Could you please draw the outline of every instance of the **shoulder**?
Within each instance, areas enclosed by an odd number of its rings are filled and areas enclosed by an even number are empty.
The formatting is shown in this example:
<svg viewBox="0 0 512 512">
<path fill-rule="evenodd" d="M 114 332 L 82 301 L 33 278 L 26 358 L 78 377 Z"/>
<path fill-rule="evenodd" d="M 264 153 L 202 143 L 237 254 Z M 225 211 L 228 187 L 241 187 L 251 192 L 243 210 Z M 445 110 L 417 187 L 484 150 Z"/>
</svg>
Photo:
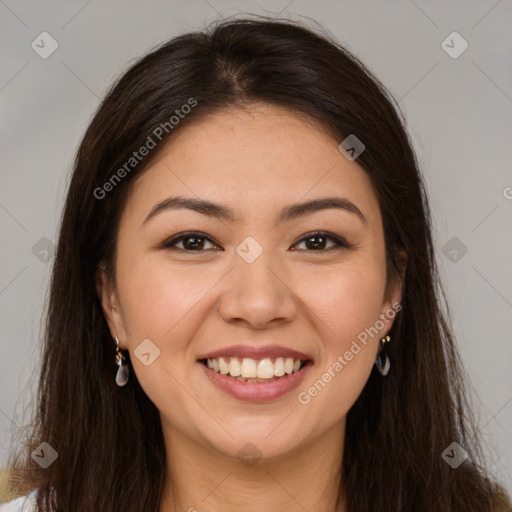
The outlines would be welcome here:
<svg viewBox="0 0 512 512">
<path fill-rule="evenodd" d="M 24 496 L 22 496 L 5 503 L 0 503 L 0 512 L 35 512 L 36 509 L 35 506 L 36 491 L 35 490 Z"/>
</svg>

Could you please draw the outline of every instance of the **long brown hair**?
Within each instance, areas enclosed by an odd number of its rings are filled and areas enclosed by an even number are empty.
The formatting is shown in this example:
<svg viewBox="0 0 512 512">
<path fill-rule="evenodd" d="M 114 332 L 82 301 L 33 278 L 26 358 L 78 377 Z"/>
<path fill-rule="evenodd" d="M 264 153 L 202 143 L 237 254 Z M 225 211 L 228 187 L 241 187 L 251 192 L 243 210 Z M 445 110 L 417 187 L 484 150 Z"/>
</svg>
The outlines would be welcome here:
<svg viewBox="0 0 512 512">
<path fill-rule="evenodd" d="M 405 250 L 408 262 L 403 288 L 402 309 L 390 333 L 393 340 L 388 351 L 393 367 L 386 379 L 373 371 L 363 391 L 348 414 L 342 468 L 342 489 L 350 511 L 367 512 L 495 511 L 500 493 L 486 473 L 465 393 L 467 388 L 453 341 L 436 267 L 428 202 L 418 165 L 400 113 L 384 87 L 359 60 L 325 34 L 288 21 L 256 18 L 220 21 L 207 29 L 173 38 L 134 63 L 108 92 L 87 129 L 77 153 L 61 222 L 49 297 L 35 417 L 26 446 L 12 457 L 13 482 L 19 492 L 38 488 L 38 510 L 89 512 L 157 511 L 166 466 L 164 445 L 158 410 L 143 391 L 134 374 L 122 390 L 115 385 L 115 350 L 96 291 L 95 280 L 99 267 L 113 275 L 118 224 L 127 194 L 137 178 L 177 130 L 215 110 L 258 102 L 281 106 L 314 118 L 341 142 L 352 133 L 367 147 L 356 162 L 369 174 L 382 212 L 389 276 L 398 270 L 397 253 Z M 44 470 L 29 455 L 42 442 L 50 443 L 59 458 Z M 440 455 L 453 442 L 458 442 L 470 456 L 455 470 Z M 147 157 L 126 166 L 134 152 L 146 144 L 149 136 L 158 144 Z M 195 102 L 177 122 L 170 120 L 183 106 Z"/>
</svg>

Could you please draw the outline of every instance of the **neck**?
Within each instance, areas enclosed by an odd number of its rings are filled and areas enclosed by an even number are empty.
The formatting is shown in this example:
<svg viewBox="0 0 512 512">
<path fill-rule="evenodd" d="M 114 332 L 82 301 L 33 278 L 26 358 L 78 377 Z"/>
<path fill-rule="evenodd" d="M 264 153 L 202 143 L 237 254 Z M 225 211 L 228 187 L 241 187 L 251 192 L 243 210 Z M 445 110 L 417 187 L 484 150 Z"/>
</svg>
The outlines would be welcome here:
<svg viewBox="0 0 512 512">
<path fill-rule="evenodd" d="M 340 472 L 343 448 L 344 423 L 335 425 L 313 442 L 296 448 L 293 452 L 270 458 L 264 456 L 255 463 L 243 462 L 237 457 L 231 457 L 209 446 L 202 445 L 171 426 L 164 424 L 164 436 L 166 448 L 167 470 L 159 512 L 217 512 L 221 510 L 229 511 L 260 512 L 264 510 L 279 510 L 283 512 L 302 512 L 306 510 L 321 510 L 327 512 L 345 512 L 347 507 L 336 508 L 341 478 Z"/>
</svg>

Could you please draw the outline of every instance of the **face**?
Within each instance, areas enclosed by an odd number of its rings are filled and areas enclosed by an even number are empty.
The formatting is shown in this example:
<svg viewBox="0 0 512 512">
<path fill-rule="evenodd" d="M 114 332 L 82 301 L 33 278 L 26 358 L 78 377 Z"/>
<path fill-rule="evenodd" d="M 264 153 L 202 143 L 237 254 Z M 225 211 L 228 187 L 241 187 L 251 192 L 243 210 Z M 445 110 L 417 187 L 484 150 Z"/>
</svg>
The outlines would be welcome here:
<svg viewBox="0 0 512 512">
<path fill-rule="evenodd" d="M 159 410 L 164 426 L 209 449 L 234 457 L 248 441 L 269 457 L 283 455 L 317 440 L 331 429 L 343 429 L 345 417 L 366 383 L 374 363 L 380 338 L 390 330 L 399 298 L 400 283 L 387 281 L 383 230 L 379 206 L 368 177 L 355 161 L 349 161 L 338 149 L 338 143 L 315 124 L 278 107 L 256 105 L 244 110 L 234 109 L 212 114 L 183 129 L 136 181 L 122 214 L 117 245 L 115 284 L 104 278 L 98 288 L 113 336 L 118 335 L 121 348 L 130 351 L 131 366 L 145 392 Z M 241 381 L 233 377 L 239 372 L 251 379 L 255 372 L 264 382 Z M 211 205 L 167 201 L 177 197 L 217 204 Z"/>
</svg>

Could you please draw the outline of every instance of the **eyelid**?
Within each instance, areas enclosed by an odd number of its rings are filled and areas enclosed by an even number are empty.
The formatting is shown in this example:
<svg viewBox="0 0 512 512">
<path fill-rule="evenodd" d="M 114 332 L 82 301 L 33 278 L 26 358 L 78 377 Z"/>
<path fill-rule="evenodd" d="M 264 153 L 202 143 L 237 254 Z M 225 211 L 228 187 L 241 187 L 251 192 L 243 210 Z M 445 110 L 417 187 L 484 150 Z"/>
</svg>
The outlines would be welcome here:
<svg viewBox="0 0 512 512">
<path fill-rule="evenodd" d="M 309 238 L 316 236 L 320 236 L 333 241 L 336 244 L 327 249 L 315 251 L 316 250 L 304 250 L 304 251 L 313 253 L 315 252 L 320 253 L 324 253 L 329 251 L 332 249 L 339 249 L 343 248 L 348 249 L 352 249 L 353 245 L 349 243 L 343 238 L 327 231 L 316 230 L 316 231 L 309 232 L 301 236 L 301 237 L 298 241 L 294 243 L 292 247 L 298 244 L 303 242 Z"/>
<path fill-rule="evenodd" d="M 191 231 L 178 234 L 163 242 L 162 247 L 169 250 L 176 250 L 184 252 L 204 252 L 218 249 L 221 246 L 209 236 L 201 232 L 195 231 Z M 354 246 L 341 237 L 329 232 L 317 230 L 305 234 L 292 245 L 292 250 L 298 250 L 293 248 L 294 246 L 305 241 L 309 238 L 316 236 L 321 236 L 334 242 L 336 246 L 331 246 L 330 248 L 316 251 L 314 250 L 300 249 L 300 251 L 324 253 L 336 248 L 341 249 L 341 248 L 350 249 Z M 217 249 L 208 249 L 194 251 L 174 247 L 176 244 L 187 238 L 191 238 L 193 237 L 197 237 L 208 241 L 217 247 Z M 221 248 L 220 250 L 225 250 Z"/>
<path fill-rule="evenodd" d="M 215 242 L 212 238 L 202 232 L 194 231 L 180 233 L 168 239 L 163 242 L 161 247 L 165 249 L 172 250 L 176 250 L 184 252 L 205 252 L 213 249 L 199 250 L 195 251 L 176 248 L 174 245 L 180 242 L 185 239 L 195 237 L 201 238 L 207 240 L 218 248 L 220 245 Z M 223 248 L 219 250 L 224 250 Z"/>
</svg>

